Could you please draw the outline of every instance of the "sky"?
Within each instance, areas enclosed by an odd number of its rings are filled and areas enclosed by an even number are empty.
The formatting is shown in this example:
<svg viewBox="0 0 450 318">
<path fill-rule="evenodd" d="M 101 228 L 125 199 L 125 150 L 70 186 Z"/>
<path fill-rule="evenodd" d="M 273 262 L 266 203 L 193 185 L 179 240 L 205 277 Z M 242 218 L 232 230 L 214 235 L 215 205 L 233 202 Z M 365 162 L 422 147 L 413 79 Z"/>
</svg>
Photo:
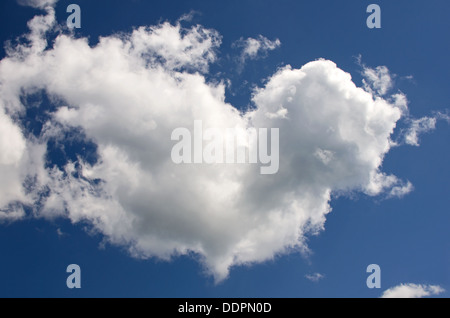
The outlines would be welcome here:
<svg viewBox="0 0 450 318">
<path fill-rule="evenodd" d="M 446 13 L 450 7 L 448 1 L 287 1 L 249 0 L 243 1 L 5 0 L 0 3 L 0 224 L 0 297 L 262 297 L 266 298 L 337 297 L 450 297 L 449 176 L 450 91 L 447 77 L 450 71 L 448 33 L 450 26 Z M 230 127 L 243 131 L 236 141 L 250 153 L 252 131 L 259 131 L 257 163 L 221 163 L 215 147 L 215 161 L 196 163 L 196 123 L 202 121 L 203 136 L 214 129 L 218 137 Z M 368 28 L 366 7 L 375 2 L 381 9 L 381 28 Z M 81 28 L 67 27 L 67 7 L 74 2 L 81 8 Z M 78 264 L 81 270 L 81 288 L 67 288 L 69 264 Z M 379 265 L 379 288 L 368 288 L 368 265 Z M 261 137 L 266 130 L 271 162 L 264 160 Z M 180 164 L 173 156 L 176 146 L 183 145 Z M 183 139 L 174 132 L 187 132 Z"/>
</svg>

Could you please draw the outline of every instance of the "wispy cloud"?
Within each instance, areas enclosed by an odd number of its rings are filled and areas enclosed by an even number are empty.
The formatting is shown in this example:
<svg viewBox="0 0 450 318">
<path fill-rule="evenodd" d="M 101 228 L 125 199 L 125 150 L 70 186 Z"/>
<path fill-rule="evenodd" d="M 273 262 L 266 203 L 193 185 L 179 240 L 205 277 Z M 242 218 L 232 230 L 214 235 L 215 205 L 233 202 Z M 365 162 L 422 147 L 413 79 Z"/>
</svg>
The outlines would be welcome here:
<svg viewBox="0 0 450 318">
<path fill-rule="evenodd" d="M 405 143 L 414 146 L 419 146 L 419 138 L 421 134 L 427 133 L 434 130 L 439 119 L 440 120 L 444 120 L 450 123 L 450 117 L 446 114 L 441 113 L 437 112 L 434 116 L 428 116 L 417 119 L 409 119 L 409 126 L 406 130 L 404 136 Z"/>
<path fill-rule="evenodd" d="M 55 6 L 55 4 L 59 1 L 57 0 L 17 0 L 18 4 L 19 4 L 23 6 L 30 6 L 36 8 L 42 9 L 50 6 L 51 7 Z"/>
<path fill-rule="evenodd" d="M 59 238 L 66 236 L 67 234 L 63 232 L 60 228 L 57 228 L 56 232 Z"/>
<path fill-rule="evenodd" d="M 241 70 L 247 61 L 248 60 L 252 60 L 264 57 L 266 57 L 268 52 L 280 47 L 281 43 L 280 39 L 271 40 L 261 35 L 256 38 L 252 38 L 250 37 L 246 39 L 241 38 L 233 44 L 233 47 L 241 49 L 241 52 L 239 56 L 239 66 Z"/>
<path fill-rule="evenodd" d="M 182 15 L 177 21 L 180 22 L 184 21 L 189 22 L 191 22 L 194 18 L 196 15 L 200 15 L 202 14 L 198 11 L 192 10 L 190 12 Z"/>
<path fill-rule="evenodd" d="M 313 282 L 317 282 L 323 279 L 324 277 L 324 275 L 319 273 L 312 273 L 314 274 L 309 274 L 305 275 L 305 278 Z"/>
</svg>

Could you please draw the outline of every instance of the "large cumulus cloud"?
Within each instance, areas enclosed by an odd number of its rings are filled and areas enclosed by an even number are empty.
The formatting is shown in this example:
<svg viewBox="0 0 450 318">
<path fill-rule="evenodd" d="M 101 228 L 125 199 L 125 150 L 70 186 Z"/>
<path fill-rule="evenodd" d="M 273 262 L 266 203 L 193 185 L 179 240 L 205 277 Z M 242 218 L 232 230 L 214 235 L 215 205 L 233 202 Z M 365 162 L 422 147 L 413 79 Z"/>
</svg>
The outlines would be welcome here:
<svg viewBox="0 0 450 318">
<path fill-rule="evenodd" d="M 0 62 L 0 170 L 3 180 L 0 196 L 0 219 L 20 219 L 28 208 L 35 217 L 65 216 L 75 222 L 88 221 L 112 243 L 127 247 L 132 256 L 145 258 L 154 257 L 169 259 L 175 255 L 196 253 L 207 270 L 219 281 L 227 277 L 231 266 L 264 261 L 293 250 L 307 251 L 306 236 L 323 230 L 332 194 L 361 191 L 369 195 L 407 193 L 412 185 L 380 171 L 382 160 L 391 147 L 391 136 L 406 107 L 404 98 L 382 98 L 369 89 L 357 88 L 350 75 L 328 60 L 313 61 L 298 69 L 286 66 L 269 78 L 264 86 L 254 91 L 252 99 L 254 109 L 242 113 L 225 101 L 225 84 L 207 81 L 204 74 L 215 60 L 221 37 L 216 31 L 197 26 L 186 29 L 177 24 L 163 23 L 155 26 L 138 28 L 130 34 L 102 37 L 96 46 L 90 46 L 87 39 L 60 34 L 48 48 L 44 33 L 54 25 L 54 11 L 47 7 L 47 16 L 35 18 L 30 24 L 30 43 L 9 48 L 9 55 Z M 261 176 L 258 165 L 244 164 L 217 164 L 175 165 L 171 159 L 171 133 L 175 128 L 185 127 L 193 131 L 194 120 L 202 120 L 205 128 L 280 128 L 280 160 L 278 174 Z M 81 152 L 60 166 L 51 164 L 47 151 L 49 139 L 63 144 L 74 138 L 74 130 L 96 146 L 97 160 L 87 160 Z M 47 118 L 38 136 L 32 136 L 20 120 L 29 106 L 23 98 L 37 91 L 44 91 L 54 108 L 46 111 Z M 365 84 L 383 88 L 380 81 L 389 81 L 387 69 L 369 72 Z"/>
</svg>

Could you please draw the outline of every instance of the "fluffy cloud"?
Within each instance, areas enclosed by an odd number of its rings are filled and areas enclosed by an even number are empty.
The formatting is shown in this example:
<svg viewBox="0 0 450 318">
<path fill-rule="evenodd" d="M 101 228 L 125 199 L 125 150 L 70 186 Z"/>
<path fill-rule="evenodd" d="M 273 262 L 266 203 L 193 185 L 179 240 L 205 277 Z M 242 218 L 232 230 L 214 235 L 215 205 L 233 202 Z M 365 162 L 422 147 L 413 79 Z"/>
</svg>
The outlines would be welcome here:
<svg viewBox="0 0 450 318">
<path fill-rule="evenodd" d="M 407 284 L 402 284 L 391 288 L 387 290 L 383 293 L 382 298 L 420 298 L 437 295 L 438 295 L 446 291 L 442 287 L 434 285 L 429 285 Z"/>
<path fill-rule="evenodd" d="M 86 39 L 60 34 L 47 50 L 44 33 L 54 24 L 54 11 L 49 9 L 46 16 L 36 17 L 29 24 L 34 42 L 9 48 L 9 56 L 0 61 L 0 150 L 0 171 L 7 181 L 0 192 L 0 218 L 17 219 L 24 215 L 23 207 L 31 207 L 36 217 L 66 216 L 73 222 L 87 221 L 111 243 L 127 247 L 131 256 L 143 258 L 156 257 L 167 260 L 176 255 L 194 253 L 198 255 L 207 270 L 218 281 L 226 278 L 232 266 L 264 261 L 294 250 L 307 251 L 306 236 L 323 231 L 332 193 L 358 191 L 373 195 L 392 192 L 404 194 L 405 183 L 379 170 L 391 144 L 391 135 L 403 112 L 397 104 L 356 86 L 349 75 L 329 60 L 312 61 L 298 70 L 286 65 L 270 78 L 265 86 L 255 90 L 252 99 L 255 108 L 243 114 L 225 101 L 225 84 L 208 82 L 202 74 L 215 59 L 221 36 L 216 31 L 197 26 L 186 29 L 177 24 L 162 23 L 156 26 L 138 28 L 130 34 L 104 37 L 92 48 Z M 202 120 L 204 128 L 223 130 L 227 128 L 280 128 L 280 160 L 278 174 L 262 176 L 256 164 L 174 164 L 171 159 L 171 131 L 182 126 L 193 132 L 194 120 Z M 44 91 L 55 109 L 50 112 L 42 131 L 34 138 L 20 121 L 29 106 L 22 101 L 35 91 Z M 50 145 L 71 143 L 75 137 L 96 145 L 96 158 L 88 160 L 81 149 L 62 164 L 55 164 L 49 155 Z M 245 147 L 249 146 L 244 136 L 238 141 Z"/>
</svg>

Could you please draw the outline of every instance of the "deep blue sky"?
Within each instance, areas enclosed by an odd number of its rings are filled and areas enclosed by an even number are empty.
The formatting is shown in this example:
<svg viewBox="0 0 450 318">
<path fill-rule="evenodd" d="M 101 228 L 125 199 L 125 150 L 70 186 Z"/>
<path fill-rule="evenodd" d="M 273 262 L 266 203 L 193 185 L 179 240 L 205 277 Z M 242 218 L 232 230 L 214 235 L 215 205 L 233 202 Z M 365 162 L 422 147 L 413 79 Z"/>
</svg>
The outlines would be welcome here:
<svg viewBox="0 0 450 318">
<path fill-rule="evenodd" d="M 411 283 L 440 285 L 448 291 L 440 296 L 450 297 L 450 207 L 449 125 L 440 121 L 435 131 L 421 137 L 421 147 L 402 146 L 391 150 L 384 161 L 383 170 L 413 182 L 415 190 L 404 198 L 387 200 L 359 195 L 352 198 L 339 198 L 332 201 L 333 212 L 328 216 L 324 231 L 308 241 L 313 253 L 307 260 L 298 253 L 280 257 L 272 261 L 249 267 L 232 268 L 229 279 L 216 286 L 194 258 L 183 256 L 169 262 L 133 259 L 122 249 L 111 245 L 101 248 L 102 236 L 86 234 L 83 224 L 72 225 L 67 220 L 57 219 L 52 221 L 31 219 L 10 224 L 0 224 L 0 297 L 379 297 L 383 291 L 401 283 Z M 65 23 L 67 4 L 78 3 L 82 10 L 82 28 L 75 33 L 80 36 L 88 36 L 93 45 L 99 36 L 132 29 L 141 25 L 152 25 L 165 20 L 173 22 L 193 9 L 197 12 L 192 22 L 218 30 L 223 39 L 218 62 L 212 66 L 211 73 L 222 72 L 233 81 L 233 93 L 227 92 L 228 101 L 243 108 L 248 104 L 252 83 L 261 86 L 262 80 L 274 73 L 278 67 L 288 64 L 297 67 L 321 57 L 331 59 L 342 69 L 352 74 L 356 85 L 362 85 L 356 58 L 360 53 L 363 61 L 368 66 L 386 65 L 396 75 L 395 88 L 407 94 L 411 116 L 419 118 L 449 108 L 450 43 L 448 39 L 450 2 L 446 1 L 363 1 L 359 0 L 325 1 L 271 1 L 265 0 L 189 1 L 61 0 L 56 6 L 58 22 Z M 240 38 L 256 37 L 261 34 L 270 39 L 280 38 L 282 44 L 280 48 L 269 53 L 267 58 L 248 62 L 244 72 L 238 73 L 230 56 L 237 55 L 231 44 Z M 5 0 L 0 3 L 0 43 L 26 33 L 26 22 L 39 11 L 17 5 L 15 0 Z M 66 286 L 66 266 L 73 263 L 80 265 L 82 270 L 82 289 L 70 291 Z M 374 31 L 366 27 L 366 6 L 371 3 L 380 4 L 382 11 L 382 28 Z M 366 286 L 366 266 L 373 263 L 381 265 L 382 289 L 369 290 Z M 316 284 L 303 276 L 317 272 L 324 274 L 325 278 Z M 66 234 L 60 237 L 56 234 L 59 227 Z M 411 74 L 414 80 L 404 79 Z M 250 83 L 239 88 L 244 81 Z"/>
</svg>

